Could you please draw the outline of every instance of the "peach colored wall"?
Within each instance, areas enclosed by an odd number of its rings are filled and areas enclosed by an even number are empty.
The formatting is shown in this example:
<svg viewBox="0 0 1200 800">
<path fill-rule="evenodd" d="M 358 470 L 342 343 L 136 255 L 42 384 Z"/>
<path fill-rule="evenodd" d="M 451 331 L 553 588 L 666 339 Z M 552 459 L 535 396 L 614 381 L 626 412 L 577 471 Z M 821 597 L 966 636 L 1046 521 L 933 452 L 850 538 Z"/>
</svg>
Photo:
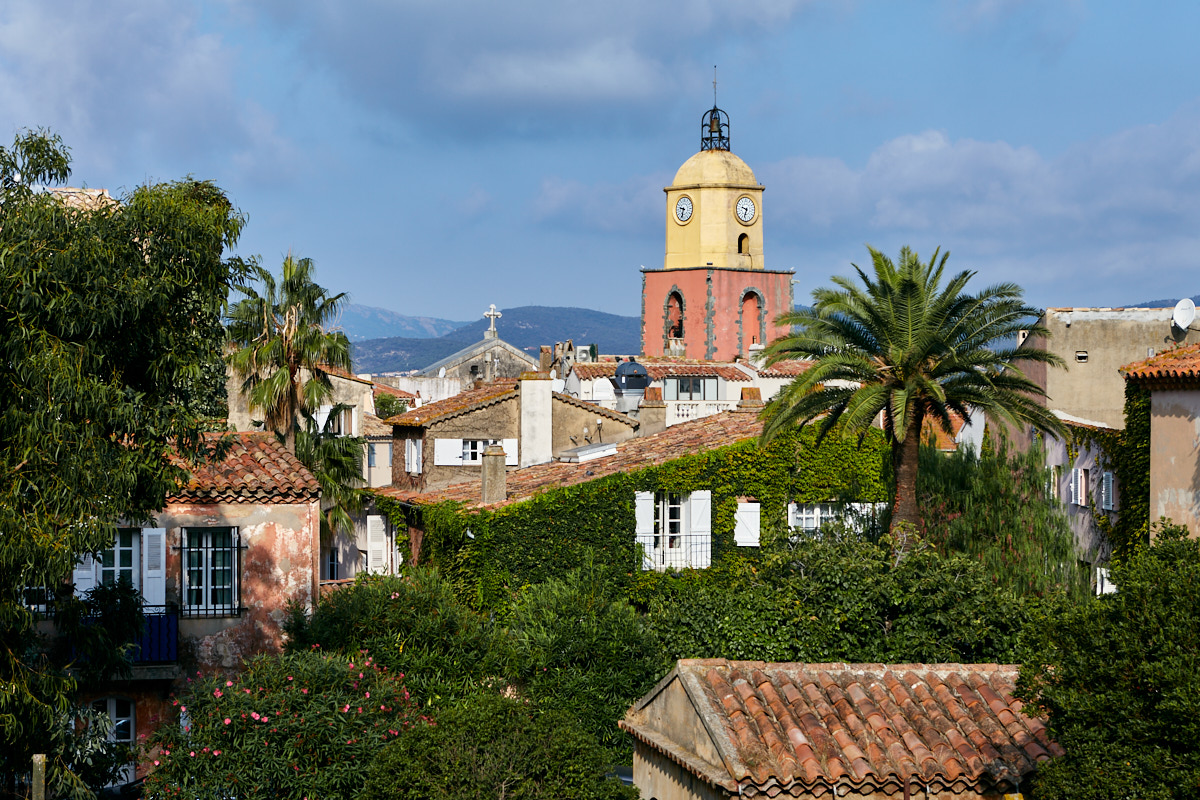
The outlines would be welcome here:
<svg viewBox="0 0 1200 800">
<path fill-rule="evenodd" d="M 1150 516 L 1153 521 L 1165 516 L 1177 524 L 1187 525 L 1193 537 L 1200 535 L 1200 389 L 1188 390 L 1174 390 L 1154 389 L 1151 399 L 1150 487 Z"/>
<path fill-rule="evenodd" d="M 774 325 L 775 317 L 792 308 L 791 272 L 706 268 L 648 271 L 643 274 L 642 352 L 645 357 L 660 357 L 665 355 L 666 324 L 665 319 L 667 298 L 672 291 L 679 291 L 684 301 L 684 340 L 687 358 L 730 361 L 747 355 L 749 346 L 757 339 L 759 343 L 768 343 L 786 332 L 786 328 Z M 741 322 L 743 299 L 751 289 L 762 298 L 761 320 L 765 323 L 756 329 L 749 321 Z"/>
</svg>

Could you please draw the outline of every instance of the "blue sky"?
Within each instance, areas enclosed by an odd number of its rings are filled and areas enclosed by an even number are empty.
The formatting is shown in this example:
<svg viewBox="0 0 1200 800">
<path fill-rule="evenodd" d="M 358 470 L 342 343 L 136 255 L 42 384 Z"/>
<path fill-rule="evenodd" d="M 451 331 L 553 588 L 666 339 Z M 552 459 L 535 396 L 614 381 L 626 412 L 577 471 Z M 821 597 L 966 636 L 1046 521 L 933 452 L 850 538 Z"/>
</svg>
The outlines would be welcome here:
<svg viewBox="0 0 1200 800">
<path fill-rule="evenodd" d="M 699 119 L 712 102 L 713 64 L 718 65 L 718 104 L 730 114 L 732 146 L 766 187 L 763 205 L 766 265 L 796 271 L 797 300 L 866 259 L 866 242 L 893 255 L 905 243 L 927 256 L 936 246 L 951 250 L 951 267 L 978 270 L 977 284 L 1016 281 L 1036 306 L 1113 305 L 1200 293 L 1200 3 L 1163 1 L 1149 4 L 1071 0 L 743 0 L 648 1 L 330 0 L 5 0 L 0 18 L 0 138 L 26 127 L 49 127 L 62 135 L 74 154 L 74 183 L 120 192 L 144 182 L 192 175 L 217 181 L 249 219 L 239 250 L 274 268 L 289 249 L 317 260 L 319 281 L 359 302 L 413 315 L 473 320 L 490 304 L 582 306 L 630 316 L 640 313 L 640 265 L 661 266 L 665 220 L 663 187 L 699 145 Z"/>
</svg>

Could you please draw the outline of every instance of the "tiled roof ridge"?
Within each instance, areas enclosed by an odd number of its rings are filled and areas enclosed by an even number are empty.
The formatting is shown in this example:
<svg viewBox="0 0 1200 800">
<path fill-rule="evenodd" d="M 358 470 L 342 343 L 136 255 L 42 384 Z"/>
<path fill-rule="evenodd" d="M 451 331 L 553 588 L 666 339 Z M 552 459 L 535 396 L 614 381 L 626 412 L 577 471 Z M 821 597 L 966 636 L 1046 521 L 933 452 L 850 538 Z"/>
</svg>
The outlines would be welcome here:
<svg viewBox="0 0 1200 800">
<path fill-rule="evenodd" d="M 452 419 L 463 414 L 516 396 L 516 382 L 507 380 L 487 384 L 477 389 L 471 389 L 441 400 L 426 404 L 385 420 L 389 424 L 410 427 L 423 427 L 435 422 Z"/>
<path fill-rule="evenodd" d="M 861 790 L 898 791 L 915 781 L 958 793 L 973 786 L 990 789 L 1019 784 L 1037 763 L 1063 751 L 1049 740 L 1043 721 L 1025 716 L 1011 692 L 1018 668 L 1014 665 L 982 664 L 818 664 L 743 662 L 713 659 L 679 661 L 674 672 L 691 698 L 732 779 L 743 794 L 823 794 L 822 788 L 848 784 Z M 672 748 L 650 741 L 633 719 L 621 727 L 665 753 Z"/>
<path fill-rule="evenodd" d="M 564 392 L 553 392 L 554 397 L 575 407 L 583 408 L 615 421 L 619 421 L 635 427 L 640 423 L 637 418 L 604 407 L 597 404 L 582 400 Z"/>
<path fill-rule="evenodd" d="M 1180 382 L 1190 383 L 1200 376 L 1200 342 L 1172 347 L 1146 359 L 1123 366 L 1119 370 L 1127 380 L 1138 382 L 1161 382 L 1165 383 Z"/>
<path fill-rule="evenodd" d="M 188 480 L 167 496 L 167 502 L 266 502 L 284 499 L 311 499 L 319 497 L 321 492 L 319 483 L 309 470 L 270 432 L 247 431 L 243 432 L 216 432 L 205 434 L 205 440 L 212 442 L 223 440 L 230 442 L 225 458 L 218 462 L 191 465 L 178 455 L 172 456 L 173 463 L 189 472 Z"/>
</svg>

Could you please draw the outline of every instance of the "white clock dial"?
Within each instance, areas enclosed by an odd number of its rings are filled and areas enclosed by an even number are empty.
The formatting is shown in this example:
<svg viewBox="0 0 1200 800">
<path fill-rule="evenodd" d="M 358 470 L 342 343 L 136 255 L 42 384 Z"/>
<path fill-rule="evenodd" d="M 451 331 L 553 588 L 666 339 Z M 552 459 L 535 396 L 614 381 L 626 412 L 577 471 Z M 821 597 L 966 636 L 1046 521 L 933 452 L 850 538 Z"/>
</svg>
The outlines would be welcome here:
<svg viewBox="0 0 1200 800">
<path fill-rule="evenodd" d="M 750 197 L 742 197 L 737 201 L 736 208 L 736 216 L 743 222 L 749 222 L 754 218 L 756 211 L 755 203 Z"/>
<path fill-rule="evenodd" d="M 675 209 L 676 218 L 681 222 L 687 222 L 693 214 L 693 205 L 691 200 L 688 196 L 683 196 L 678 200 Z"/>
</svg>

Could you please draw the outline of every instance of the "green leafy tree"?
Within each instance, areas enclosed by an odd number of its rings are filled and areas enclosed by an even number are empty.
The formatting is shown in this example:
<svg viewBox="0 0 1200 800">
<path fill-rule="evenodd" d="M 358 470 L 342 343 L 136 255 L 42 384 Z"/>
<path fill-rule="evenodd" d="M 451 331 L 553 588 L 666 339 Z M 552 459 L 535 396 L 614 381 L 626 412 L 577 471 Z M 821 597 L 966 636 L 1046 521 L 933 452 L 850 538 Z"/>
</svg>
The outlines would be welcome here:
<svg viewBox="0 0 1200 800">
<path fill-rule="evenodd" d="M 325 651 L 353 656 L 365 651 L 383 665 L 406 676 L 407 684 L 421 704 L 441 705 L 479 690 L 486 676 L 494 673 L 495 632 L 488 620 L 459 602 L 448 583 L 433 569 L 407 566 L 401 576 L 387 576 L 359 573 L 355 583 L 323 596 L 309 619 L 296 608 L 288 624 L 288 648 L 295 653 L 316 646 Z"/>
<path fill-rule="evenodd" d="M 392 417 L 406 412 L 408 407 L 407 401 L 394 395 L 380 393 L 375 398 L 376 414 L 382 419 L 388 419 Z"/>
<path fill-rule="evenodd" d="M 145 783 L 146 796 L 192 800 L 336 798 L 352 797 L 362 784 L 363 772 L 382 747 L 420 720 L 402 680 L 369 657 L 348 657 L 312 652 L 254 658 L 236 678 L 212 677 L 194 682 L 176 707 L 187 714 L 185 727 L 174 721 L 161 725 L 146 744 L 155 768 Z"/>
<path fill-rule="evenodd" d="M 519 690 L 544 707 L 568 712 L 617 758 L 631 758 L 631 744 L 616 725 L 630 705 L 650 689 L 669 667 L 649 626 L 622 595 L 614 575 L 589 556 L 583 566 L 562 577 L 526 587 L 516 601 L 506 635 L 506 673 Z"/>
<path fill-rule="evenodd" d="M 1034 322 L 1038 313 L 1022 301 L 1022 289 L 1011 282 L 993 285 L 974 295 L 965 291 L 973 272 L 963 271 L 943 281 L 948 252 L 923 263 L 915 252 L 902 247 L 897 263 L 871 247 L 872 274 L 854 265 L 859 281 L 833 277 L 834 287 L 814 290 L 814 306 L 780 315 L 778 324 L 790 326 L 794 331 L 770 344 L 765 353 L 768 365 L 787 360 L 812 361 L 813 365 L 782 390 L 764 409 L 764 440 L 769 440 L 788 428 L 821 419 L 819 432 L 822 437 L 836 426 L 841 435 L 861 435 L 881 417 L 892 451 L 894 490 L 892 526 L 921 523 L 916 489 L 921 430 L 927 418 L 951 433 L 952 413 L 965 417 L 972 406 L 1010 424 L 1029 424 L 1063 435 L 1063 424 L 1036 401 L 1045 394 L 1015 366 L 1020 361 L 1060 365 L 1062 360 L 1047 351 L 1014 345 L 1018 332 L 1045 333 Z"/>
<path fill-rule="evenodd" d="M 969 447 L 945 454 L 929 446 L 922 446 L 920 454 L 919 495 L 924 514 L 924 532 L 929 542 L 945 554 L 960 553 L 980 561 L 991 580 L 1022 594 L 1043 595 L 1060 591 L 1080 602 L 1089 590 L 1088 575 L 1081 565 L 1064 506 L 1048 494 L 1050 476 L 1042 449 L 1035 447 L 1023 453 L 1012 452 L 1003 438 L 996 447 L 977 456 Z"/>
<path fill-rule="evenodd" d="M 284 259 L 280 280 L 263 268 L 255 267 L 254 276 L 262 286 L 262 292 L 248 283 L 237 287 L 244 296 L 231 307 L 227 329 L 230 340 L 236 347 L 229 359 L 235 374 L 241 378 L 252 407 L 263 411 L 266 426 L 273 431 L 295 452 L 297 431 L 303 429 L 303 420 L 312 418 L 318 407 L 332 397 L 333 390 L 327 369 L 351 370 L 350 343 L 343 332 L 331 329 L 347 296 L 343 293 L 330 296 L 327 290 L 313 282 L 314 263 L 308 258 L 295 259 L 290 254 Z"/>
<path fill-rule="evenodd" d="M 214 335 L 230 285 L 242 277 L 241 263 L 222 254 L 236 242 L 244 222 L 219 189 L 207 182 L 191 180 L 140 187 L 118 201 L 73 206 L 60 195 L 34 188 L 63 184 L 69 177 L 70 155 L 59 137 L 37 131 L 20 133 L 10 148 L 0 147 L 0 413 L 0 776 L 27 772 L 32 753 L 48 753 L 51 775 L 69 768 L 57 722 L 70 711 L 75 682 L 40 645 L 24 595 L 27 586 L 54 590 L 67 582 L 78 556 L 110 545 L 118 518 L 148 520 L 183 474 L 168 458 L 172 446 L 189 458 L 203 458 L 202 420 L 216 400 L 201 390 L 200 379 L 224 342 Z"/>
<path fill-rule="evenodd" d="M 438 715 L 436 725 L 412 727 L 380 752 L 367 775 L 359 800 L 559 800 L 636 800 L 638 791 L 606 776 L 609 770 L 606 751 L 567 713 L 543 710 L 536 704 L 485 693 L 470 698 Z"/>
<path fill-rule="evenodd" d="M 1155 544 L 1132 551 L 1127 561 L 1113 567 L 1113 578 L 1119 590 L 1059 614 L 1048 614 L 1029 632 L 1030 656 L 1022 667 L 1019 689 L 1024 700 L 1049 717 L 1049 732 L 1067 753 L 1039 768 L 1035 786 L 1038 798 L 1084 800 L 1194 798 L 1200 790 L 1200 670 L 1196 655 L 1200 650 L 1200 541 L 1186 538 L 1186 529 L 1163 522 L 1155 524 Z"/>
<path fill-rule="evenodd" d="M 360 487 L 362 482 L 364 438 L 344 436 L 334 430 L 336 418 L 349 408 L 342 403 L 333 406 L 323 426 L 319 429 L 315 419 L 306 419 L 304 428 L 296 433 L 296 456 L 314 475 L 322 489 L 321 532 L 322 541 L 331 542 L 336 531 L 351 531 L 355 525 L 352 515 L 362 511 L 365 504 L 364 492 Z"/>
</svg>

